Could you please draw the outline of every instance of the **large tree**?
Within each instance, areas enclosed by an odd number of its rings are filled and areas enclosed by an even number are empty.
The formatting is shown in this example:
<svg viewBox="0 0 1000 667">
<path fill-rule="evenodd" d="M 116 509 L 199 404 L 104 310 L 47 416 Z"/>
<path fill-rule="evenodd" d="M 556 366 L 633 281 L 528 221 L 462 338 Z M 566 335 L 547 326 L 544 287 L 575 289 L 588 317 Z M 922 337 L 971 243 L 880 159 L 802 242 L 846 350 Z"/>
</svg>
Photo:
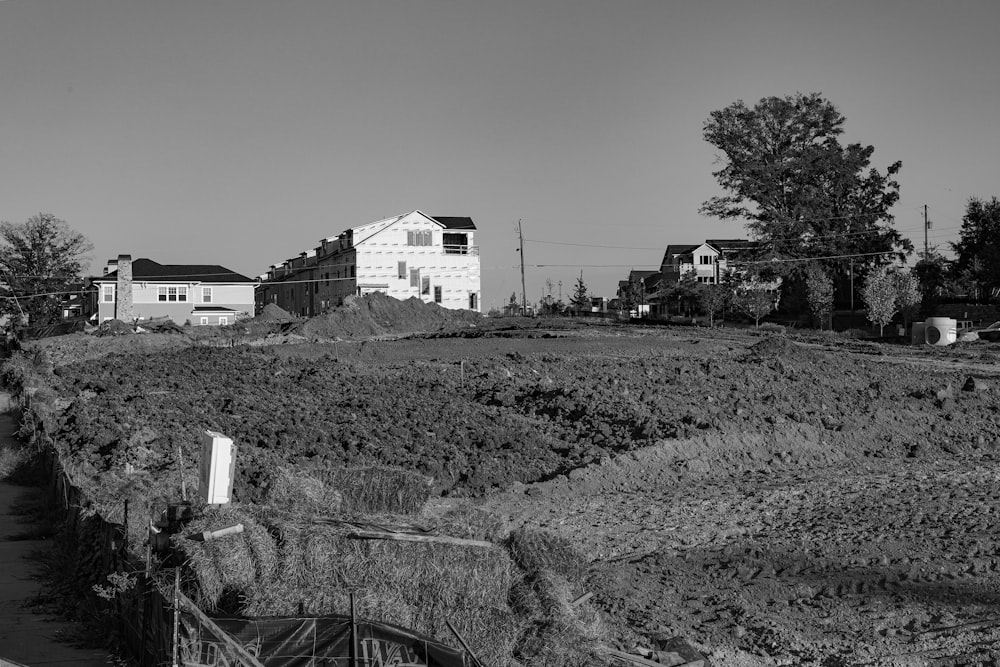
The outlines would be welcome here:
<svg viewBox="0 0 1000 667">
<path fill-rule="evenodd" d="M 67 223 L 50 214 L 40 213 L 21 223 L 0 222 L 0 284 L 0 313 L 8 317 L 14 322 L 25 322 L 33 326 L 49 324 L 58 321 L 62 314 L 62 302 L 74 283 L 81 281 L 81 275 L 93 246 L 83 235 L 70 228 Z"/>
<path fill-rule="evenodd" d="M 899 183 L 895 180 L 902 163 L 892 163 L 883 174 L 870 165 L 874 148 L 856 143 L 842 145 L 840 139 L 845 119 L 832 103 L 818 94 L 798 94 L 793 96 L 764 98 L 751 109 L 741 100 L 711 114 L 704 127 L 704 138 L 720 151 L 721 168 L 713 173 L 726 195 L 713 197 L 702 205 L 701 213 L 723 219 L 743 220 L 751 234 L 760 242 L 760 259 L 783 260 L 766 264 L 773 272 L 801 285 L 807 265 L 817 260 L 831 276 L 846 274 L 849 263 L 873 268 L 895 255 L 902 257 L 912 251 L 912 243 L 891 226 L 894 218 L 888 213 L 899 197 Z"/>
<path fill-rule="evenodd" d="M 1000 201 L 995 196 L 988 201 L 972 197 L 967 204 L 960 231 L 958 242 L 950 244 L 956 254 L 955 265 L 955 273 L 969 282 L 978 296 L 1000 293 Z"/>
</svg>

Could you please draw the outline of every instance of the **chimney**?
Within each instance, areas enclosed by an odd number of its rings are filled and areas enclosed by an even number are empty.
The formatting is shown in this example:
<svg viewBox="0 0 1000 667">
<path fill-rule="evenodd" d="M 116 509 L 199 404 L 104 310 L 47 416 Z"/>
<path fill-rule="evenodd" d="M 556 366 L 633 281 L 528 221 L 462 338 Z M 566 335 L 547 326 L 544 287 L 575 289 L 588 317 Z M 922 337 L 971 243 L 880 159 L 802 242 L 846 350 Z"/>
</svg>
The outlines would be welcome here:
<svg viewBox="0 0 1000 667">
<path fill-rule="evenodd" d="M 126 254 L 119 255 L 117 262 L 116 319 L 125 322 L 131 322 L 133 318 L 132 266 L 131 256 Z"/>
</svg>

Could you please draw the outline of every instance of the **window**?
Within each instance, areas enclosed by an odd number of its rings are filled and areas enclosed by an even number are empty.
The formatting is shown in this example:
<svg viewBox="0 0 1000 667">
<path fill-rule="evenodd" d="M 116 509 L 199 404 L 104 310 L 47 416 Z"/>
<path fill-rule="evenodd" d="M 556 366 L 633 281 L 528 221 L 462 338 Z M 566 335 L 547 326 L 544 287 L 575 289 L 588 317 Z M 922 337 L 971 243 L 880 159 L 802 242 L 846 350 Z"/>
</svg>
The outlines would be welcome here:
<svg viewBox="0 0 1000 667">
<path fill-rule="evenodd" d="M 434 302 L 440 304 L 442 301 L 442 286 L 434 286 Z"/>
<path fill-rule="evenodd" d="M 714 263 L 714 256 L 703 255 L 699 257 L 699 264 L 704 265 L 710 265 Z"/>
<path fill-rule="evenodd" d="M 228 323 L 228 317 L 226 316 L 220 316 L 219 319 L 219 325 L 227 325 Z"/>
<path fill-rule="evenodd" d="M 114 302 L 115 298 L 115 285 L 104 285 L 102 292 L 102 301 L 107 303 Z"/>
<path fill-rule="evenodd" d="M 212 287 L 202 287 L 202 303 L 212 303 Z"/>
<path fill-rule="evenodd" d="M 160 286 L 158 289 L 158 301 L 163 302 L 187 302 L 187 286 Z"/>
<path fill-rule="evenodd" d="M 419 287 L 419 269 L 410 269 L 410 287 L 414 288 Z"/>
<path fill-rule="evenodd" d="M 407 275 L 407 265 L 405 261 L 398 261 L 398 268 L 397 275 L 399 279 L 406 279 Z"/>
<path fill-rule="evenodd" d="M 350 270 L 350 277 L 355 279 L 356 275 L 356 267 L 355 265 L 351 265 Z"/>
<path fill-rule="evenodd" d="M 425 276 L 421 278 L 421 295 L 430 295 L 430 280 L 429 276 Z"/>
<path fill-rule="evenodd" d="M 432 246 L 432 230 L 407 230 L 407 246 Z"/>
<path fill-rule="evenodd" d="M 477 293 L 469 293 L 469 310 L 478 310 L 477 297 Z"/>
<path fill-rule="evenodd" d="M 200 318 L 200 324 L 203 325 L 208 325 L 209 321 L 208 317 L 203 316 L 201 317 Z"/>
</svg>

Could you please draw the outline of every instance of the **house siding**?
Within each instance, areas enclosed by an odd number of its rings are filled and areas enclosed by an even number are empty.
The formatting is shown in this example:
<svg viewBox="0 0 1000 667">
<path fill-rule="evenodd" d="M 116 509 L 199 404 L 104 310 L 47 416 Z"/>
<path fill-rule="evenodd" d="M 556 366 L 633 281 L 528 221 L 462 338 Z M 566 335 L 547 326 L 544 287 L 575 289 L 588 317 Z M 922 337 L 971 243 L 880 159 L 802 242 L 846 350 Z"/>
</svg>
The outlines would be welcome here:
<svg viewBox="0 0 1000 667">
<path fill-rule="evenodd" d="M 132 300 L 132 317 L 144 320 L 162 317 L 168 317 L 177 324 L 194 323 L 198 320 L 193 314 L 194 307 L 202 304 L 202 286 L 212 287 L 213 292 L 212 306 L 236 311 L 238 317 L 248 317 L 252 316 L 254 306 L 253 302 L 254 284 L 203 283 L 197 282 L 185 283 L 158 281 L 137 281 L 133 283 Z M 160 286 L 187 287 L 187 302 L 160 302 L 158 296 Z M 97 319 L 103 321 L 116 318 L 114 302 L 103 302 L 99 283 Z"/>
</svg>

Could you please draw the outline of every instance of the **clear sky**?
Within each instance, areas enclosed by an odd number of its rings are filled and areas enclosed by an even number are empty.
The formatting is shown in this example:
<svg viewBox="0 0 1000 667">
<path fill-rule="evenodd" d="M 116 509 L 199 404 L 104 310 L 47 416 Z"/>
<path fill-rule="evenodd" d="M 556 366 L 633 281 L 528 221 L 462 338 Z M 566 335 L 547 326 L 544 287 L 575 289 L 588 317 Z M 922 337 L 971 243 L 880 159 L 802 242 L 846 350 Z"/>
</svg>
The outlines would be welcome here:
<svg viewBox="0 0 1000 667">
<path fill-rule="evenodd" d="M 528 300 L 541 298 L 548 278 L 566 298 L 581 270 L 592 293 L 610 296 L 629 269 L 657 269 L 666 244 L 746 236 L 741 224 L 702 218 L 699 204 L 720 192 L 712 176 L 715 151 L 701 137 L 709 113 L 741 98 L 751 105 L 766 96 L 820 91 L 846 115 L 846 140 L 875 145 L 875 167 L 903 160 L 895 225 L 922 247 L 924 203 L 929 206 L 932 245 L 954 240 L 968 197 L 1000 195 L 1000 4 L 994 0 L 920 1 L 416 0 L 1 0 L 0 16 L 0 219 L 19 223 L 39 212 L 54 213 L 95 243 L 94 270 L 121 252 L 166 263 L 214 263 L 253 276 L 350 226 L 418 209 L 432 215 L 472 216 L 480 232 L 484 311 L 520 292 L 516 222 L 524 224 Z"/>
</svg>

